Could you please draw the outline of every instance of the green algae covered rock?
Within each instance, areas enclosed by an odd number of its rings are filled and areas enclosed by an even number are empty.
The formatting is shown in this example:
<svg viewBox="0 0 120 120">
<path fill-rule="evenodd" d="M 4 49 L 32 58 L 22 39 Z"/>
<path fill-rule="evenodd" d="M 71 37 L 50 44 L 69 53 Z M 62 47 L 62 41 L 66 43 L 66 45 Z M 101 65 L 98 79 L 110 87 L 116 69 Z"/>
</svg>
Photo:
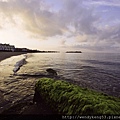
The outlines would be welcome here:
<svg viewBox="0 0 120 120">
<path fill-rule="evenodd" d="M 55 110 L 59 113 L 65 114 L 68 115 L 119 115 L 120 113 L 120 99 L 100 93 L 95 91 L 84 88 L 82 88 L 78 86 L 62 80 L 54 80 L 50 78 L 42 78 L 36 83 L 35 87 L 37 92 L 39 92 L 40 96 Z"/>
</svg>

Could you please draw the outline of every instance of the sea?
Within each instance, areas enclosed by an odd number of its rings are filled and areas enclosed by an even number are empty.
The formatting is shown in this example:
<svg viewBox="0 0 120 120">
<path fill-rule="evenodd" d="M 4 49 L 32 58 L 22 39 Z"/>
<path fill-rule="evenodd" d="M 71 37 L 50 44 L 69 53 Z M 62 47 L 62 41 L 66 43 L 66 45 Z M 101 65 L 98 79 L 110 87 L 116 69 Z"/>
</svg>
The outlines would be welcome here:
<svg viewBox="0 0 120 120">
<path fill-rule="evenodd" d="M 97 91 L 101 92 L 101 93 L 117 97 L 120 97 L 120 53 L 90 53 L 85 52 L 81 53 L 28 53 L 27 56 L 27 60 L 26 58 L 27 63 L 21 67 L 16 76 L 13 75 L 13 71 L 15 63 L 20 60 L 24 58 L 24 55 L 16 56 L 9 58 L 0 62 L 0 79 L 1 77 L 0 84 L 0 91 L 3 93 L 4 97 L 5 101 L 6 99 L 5 105 L 10 104 L 8 105 L 13 104 L 19 101 L 22 101 L 32 99 L 34 95 L 34 89 L 35 84 L 38 80 L 40 75 L 47 75 L 46 69 L 51 68 L 57 71 L 58 77 L 61 80 L 65 80 L 69 82 L 71 82 L 85 88 L 88 88 Z M 4 104 L 2 102 L 1 104 L 1 108 L 2 110 Z"/>
</svg>

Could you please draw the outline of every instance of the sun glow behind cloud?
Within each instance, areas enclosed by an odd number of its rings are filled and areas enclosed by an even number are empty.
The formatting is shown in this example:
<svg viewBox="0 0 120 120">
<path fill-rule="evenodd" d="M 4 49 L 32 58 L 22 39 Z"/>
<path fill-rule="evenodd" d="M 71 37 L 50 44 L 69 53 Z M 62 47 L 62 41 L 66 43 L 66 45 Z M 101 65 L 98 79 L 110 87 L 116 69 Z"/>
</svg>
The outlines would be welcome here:
<svg viewBox="0 0 120 120">
<path fill-rule="evenodd" d="M 85 49 L 89 51 L 91 50 L 96 51 L 120 51 L 120 15 L 118 15 L 120 8 L 120 2 L 116 0 L 117 1 L 95 0 L 52 0 L 25 0 L 21 2 L 21 0 L 0 0 L 0 43 L 8 43 L 13 44 L 18 47 L 24 47 L 43 50 L 73 49 L 78 49 L 80 50 Z"/>
</svg>

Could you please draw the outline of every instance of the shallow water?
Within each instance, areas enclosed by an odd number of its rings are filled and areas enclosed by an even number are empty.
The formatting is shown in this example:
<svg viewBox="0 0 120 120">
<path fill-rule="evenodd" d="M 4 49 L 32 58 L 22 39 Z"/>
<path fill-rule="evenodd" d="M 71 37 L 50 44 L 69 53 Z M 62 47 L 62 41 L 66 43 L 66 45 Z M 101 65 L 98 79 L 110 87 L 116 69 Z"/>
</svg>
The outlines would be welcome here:
<svg viewBox="0 0 120 120">
<path fill-rule="evenodd" d="M 6 108 L 10 106 L 19 102 L 28 101 L 32 101 L 34 94 L 34 85 L 41 75 L 47 75 L 46 70 L 48 68 L 52 68 L 56 70 L 60 79 L 64 79 L 68 81 L 70 81 L 83 87 L 87 87 L 114 96 L 120 97 L 120 66 L 120 54 L 109 54 L 111 53 L 106 54 L 96 53 L 98 54 L 92 53 L 71 54 L 59 53 L 29 53 L 26 60 L 27 64 L 23 65 L 19 71 L 18 70 L 18 75 L 14 76 L 12 71 L 16 62 L 24 58 L 24 55 L 16 56 L 7 59 L 1 62 L 0 63 L 0 91 L 3 95 L 2 100 L 0 103 L 0 112 Z"/>
</svg>

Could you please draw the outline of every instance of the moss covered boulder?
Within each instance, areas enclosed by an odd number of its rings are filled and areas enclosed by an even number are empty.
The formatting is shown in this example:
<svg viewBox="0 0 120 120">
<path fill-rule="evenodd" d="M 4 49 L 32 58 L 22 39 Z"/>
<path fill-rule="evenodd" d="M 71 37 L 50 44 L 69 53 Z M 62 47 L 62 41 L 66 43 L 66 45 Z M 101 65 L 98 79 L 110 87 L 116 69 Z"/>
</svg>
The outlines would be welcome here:
<svg viewBox="0 0 120 120">
<path fill-rule="evenodd" d="M 56 110 L 58 114 L 60 113 L 68 115 L 108 115 L 119 115 L 120 113 L 120 99 L 111 96 L 105 95 L 101 93 L 91 90 L 83 88 L 79 87 L 81 86 L 74 85 L 68 82 L 61 80 L 54 80 L 50 78 L 42 78 L 35 84 L 36 91 L 41 97 L 44 100 L 55 110 Z"/>
</svg>

